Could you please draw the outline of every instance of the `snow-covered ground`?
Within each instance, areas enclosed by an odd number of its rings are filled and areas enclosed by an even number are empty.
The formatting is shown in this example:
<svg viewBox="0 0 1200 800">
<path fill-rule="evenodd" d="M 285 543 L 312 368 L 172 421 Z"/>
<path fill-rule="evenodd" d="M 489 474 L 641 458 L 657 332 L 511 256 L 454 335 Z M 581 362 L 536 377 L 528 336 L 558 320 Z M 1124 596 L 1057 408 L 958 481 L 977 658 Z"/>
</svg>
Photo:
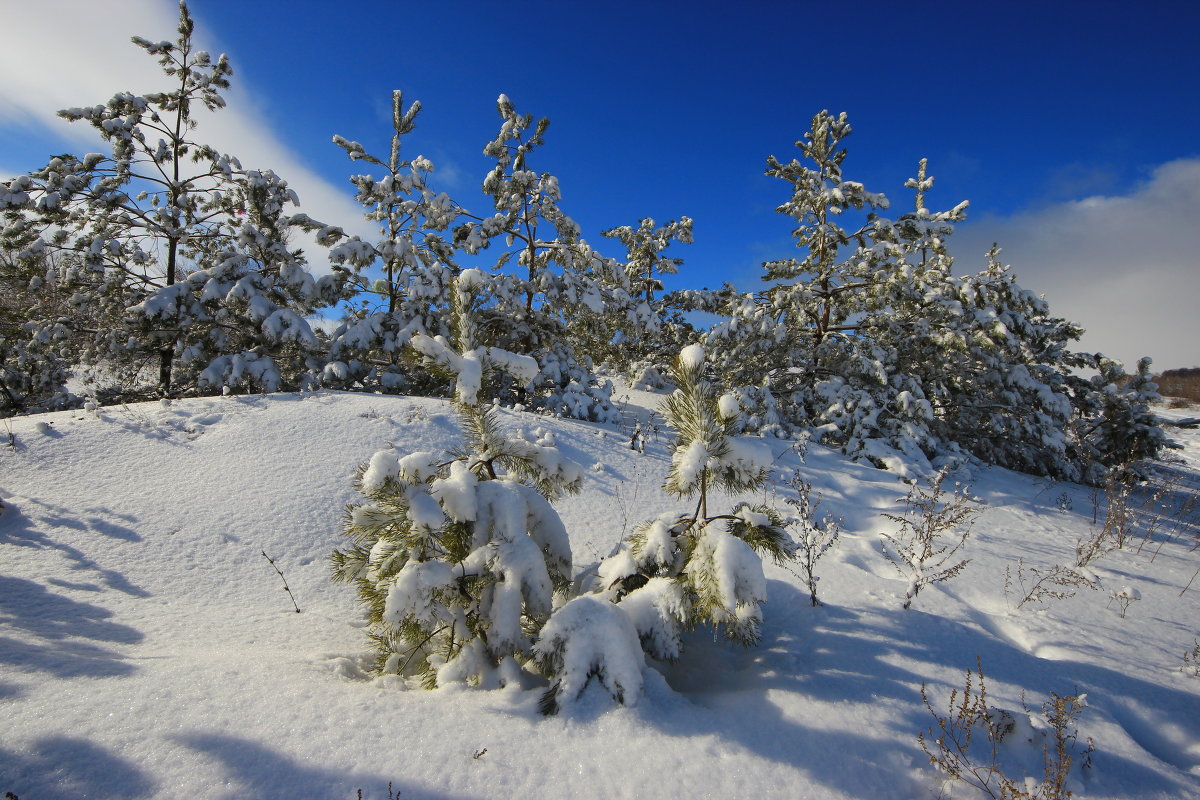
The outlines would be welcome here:
<svg viewBox="0 0 1200 800">
<path fill-rule="evenodd" d="M 964 552 L 972 561 L 957 579 L 925 588 L 909 611 L 899 609 L 905 584 L 879 552 L 880 532 L 897 528 L 882 517 L 908 489 L 891 475 L 859 466 L 814 445 L 803 460 L 789 442 L 771 441 L 783 476 L 797 468 L 845 524 L 840 545 L 817 566 L 823 607 L 812 608 L 800 578 L 771 565 L 762 646 L 747 650 L 692 634 L 681 662 L 652 675 L 635 707 L 613 707 L 599 695 L 558 717 L 539 716 L 537 681 L 500 690 L 405 691 L 394 681 L 371 681 L 362 670 L 368 648 L 352 587 L 330 583 L 327 556 L 336 545 L 355 467 L 388 441 L 403 451 L 440 450 L 457 436 L 453 413 L 442 400 L 322 393 L 201 399 L 12 419 L 0 435 L 0 789 L 22 798 L 356 798 L 385 798 L 389 782 L 405 797 L 646 797 L 927 798 L 943 787 L 916 739 L 934 721 L 921 701 L 921 685 L 941 713 L 967 670 L 982 664 L 990 702 L 1025 723 L 1049 695 L 1086 694 L 1072 779 L 1077 796 L 1092 798 L 1200 797 L 1200 676 L 1180 669 L 1199 636 L 1200 579 L 1180 595 L 1200 564 L 1195 516 L 1177 510 L 1200 483 L 1200 433 L 1174 430 L 1183 485 L 1167 498 L 1174 518 L 1144 544 L 1137 537 L 1092 565 L 1104 588 L 1020 609 L 1019 571 L 1067 563 L 1105 517 L 1089 489 L 986 468 L 963 477 L 985 504 Z M 643 455 L 615 428 L 508 412 L 506 423 L 552 430 L 562 451 L 589 468 L 583 493 L 557 504 L 572 536 L 577 573 L 594 566 L 634 523 L 680 506 L 658 491 L 669 459 L 665 435 L 650 435 Z M 1041 776 L 1041 740 L 1024 724 L 1000 749 L 1010 777 Z M 1129 586 L 1141 595 L 1124 616 L 1109 594 Z M 262 551 L 276 560 L 303 611 L 297 614 Z M 656 398 L 635 392 L 628 411 L 644 407 Z M 1089 736 L 1095 748 L 1087 767 L 1081 750 Z"/>
</svg>

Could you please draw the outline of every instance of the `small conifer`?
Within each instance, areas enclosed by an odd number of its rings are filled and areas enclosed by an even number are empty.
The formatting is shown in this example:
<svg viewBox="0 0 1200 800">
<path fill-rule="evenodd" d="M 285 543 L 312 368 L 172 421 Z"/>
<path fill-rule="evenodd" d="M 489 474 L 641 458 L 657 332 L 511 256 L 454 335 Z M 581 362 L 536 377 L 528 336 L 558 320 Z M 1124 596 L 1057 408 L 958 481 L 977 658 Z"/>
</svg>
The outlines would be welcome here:
<svg viewBox="0 0 1200 800">
<path fill-rule="evenodd" d="M 470 320 L 474 271 L 467 270 L 455 281 L 457 347 L 444 337 L 415 336 L 412 344 L 419 353 L 456 377 L 456 407 L 464 444 L 442 453 L 381 450 L 359 469 L 356 486 L 367 500 L 348 507 L 344 532 L 351 544 L 332 553 L 334 579 L 354 583 L 368 611 L 368 630 L 376 649 L 376 672 L 413 678 L 429 689 L 452 681 L 492 687 L 513 680 L 521 663 L 530 657 L 533 639 L 550 615 L 556 593 L 565 593 L 571 578 L 571 550 L 566 531 L 550 500 L 580 488 L 582 468 L 561 455 L 550 433 L 504 430 L 497 408 L 478 403 L 481 375 L 492 369 L 507 370 L 528 381 L 537 368 L 531 359 L 495 348 L 473 347 Z"/>
</svg>

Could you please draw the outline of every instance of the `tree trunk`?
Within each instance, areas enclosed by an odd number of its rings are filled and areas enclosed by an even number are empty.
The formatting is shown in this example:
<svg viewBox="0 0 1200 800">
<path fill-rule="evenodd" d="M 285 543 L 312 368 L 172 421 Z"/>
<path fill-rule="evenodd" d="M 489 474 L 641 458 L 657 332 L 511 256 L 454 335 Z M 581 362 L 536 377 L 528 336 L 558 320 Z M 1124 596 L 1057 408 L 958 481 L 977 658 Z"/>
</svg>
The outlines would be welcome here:
<svg viewBox="0 0 1200 800">
<path fill-rule="evenodd" d="M 158 390 L 161 397 L 166 398 L 171 397 L 172 387 L 173 362 L 175 354 L 175 342 L 171 341 L 160 350 L 160 369 Z M 170 286 L 176 283 L 178 239 L 171 238 L 168 245 L 166 285 Z"/>
</svg>

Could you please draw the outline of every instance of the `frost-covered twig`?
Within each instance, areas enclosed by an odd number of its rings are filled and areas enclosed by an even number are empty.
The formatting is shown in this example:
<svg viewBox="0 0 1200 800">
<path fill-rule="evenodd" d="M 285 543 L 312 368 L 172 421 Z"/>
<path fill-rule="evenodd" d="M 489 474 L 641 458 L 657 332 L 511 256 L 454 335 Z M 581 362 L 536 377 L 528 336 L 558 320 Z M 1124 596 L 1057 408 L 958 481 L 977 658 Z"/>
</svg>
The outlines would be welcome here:
<svg viewBox="0 0 1200 800">
<path fill-rule="evenodd" d="M 1125 618 L 1129 607 L 1132 603 L 1140 600 L 1141 596 L 1139 591 L 1132 587 L 1126 586 L 1119 591 L 1115 591 L 1110 594 L 1109 606 L 1115 601 L 1118 603 L 1121 619 Z"/>
<path fill-rule="evenodd" d="M 1200 677 L 1200 639 L 1196 639 L 1193 647 L 1190 652 L 1185 651 L 1182 666 L 1178 669 L 1186 674 L 1190 674 L 1194 677 Z"/>
<path fill-rule="evenodd" d="M 283 573 L 276 564 L 274 560 L 265 553 L 264 549 L 261 554 L 270 564 L 275 570 L 280 577 L 284 588 L 292 602 L 296 613 L 300 613 L 301 611 Z"/>
<path fill-rule="evenodd" d="M 1178 595 L 1183 596 L 1190 587 L 1195 580 L 1197 576 L 1200 576 L 1200 567 L 1198 567 L 1196 571 L 1188 582 Z"/>
<path fill-rule="evenodd" d="M 982 671 L 981 661 L 977 657 L 977 671 L 966 670 L 964 688 L 960 695 L 957 689 L 951 691 L 946 715 L 942 716 L 934 708 L 928 697 L 926 684 L 922 683 L 920 693 L 923 703 L 934 720 L 933 726 L 917 734 L 918 743 L 932 765 L 951 779 L 961 781 L 998 800 L 1002 796 L 1004 782 L 1010 782 L 999 768 L 997 749 L 1003 733 L 998 715 L 993 715 L 987 703 L 986 683 Z M 985 749 L 982 759 L 972 748 L 977 730 L 983 732 L 986 739 Z"/>
<path fill-rule="evenodd" d="M 1098 525 L 1099 510 L 1094 510 L 1092 533 L 1078 540 L 1075 549 L 1076 559 L 1070 564 L 1056 564 L 1046 568 L 1031 566 L 1027 568 L 1022 560 L 1018 560 L 1017 574 L 1023 597 L 1016 607 L 1021 608 L 1028 603 L 1039 603 L 1049 600 L 1058 600 L 1072 598 L 1078 589 L 1100 589 L 1100 580 L 1090 568 L 1092 563 L 1115 547 L 1120 548 L 1127 539 L 1130 515 L 1127 502 L 1128 494 L 1114 484 L 1108 486 L 1109 497 L 1103 525 Z M 1026 580 L 1034 580 L 1029 590 L 1025 590 Z"/>
<path fill-rule="evenodd" d="M 1096 589 L 1100 587 L 1099 579 L 1087 567 L 1057 564 L 1049 568 L 1027 567 L 1022 559 L 1018 559 L 1017 576 L 1022 598 L 1016 607 L 1020 608 L 1029 603 L 1039 603 L 1049 600 L 1058 600 L 1072 598 L 1078 588 Z M 1025 588 L 1027 580 L 1036 578 L 1027 592 Z"/>
</svg>

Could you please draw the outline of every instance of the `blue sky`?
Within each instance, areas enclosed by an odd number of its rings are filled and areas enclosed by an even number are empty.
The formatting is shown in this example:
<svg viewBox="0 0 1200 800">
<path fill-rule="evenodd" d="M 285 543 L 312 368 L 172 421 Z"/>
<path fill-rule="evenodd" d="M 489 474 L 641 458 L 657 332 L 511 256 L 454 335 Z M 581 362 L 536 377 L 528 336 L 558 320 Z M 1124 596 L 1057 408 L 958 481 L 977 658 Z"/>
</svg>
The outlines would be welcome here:
<svg viewBox="0 0 1200 800">
<path fill-rule="evenodd" d="M 622 254 L 598 232 L 648 216 L 663 221 L 687 214 L 695 219 L 696 244 L 677 248 L 686 265 L 674 285 L 754 287 L 761 261 L 791 255 L 790 221 L 772 210 L 787 197 L 787 184 L 762 176 L 766 154 L 790 160 L 813 112 L 847 111 L 856 133 L 847 142 L 846 176 L 890 197 L 897 215 L 912 203 L 902 184 L 925 156 L 937 181 L 928 203 L 938 209 L 969 198 L 972 212 L 951 245 L 962 273 L 980 268 L 984 249 L 997 238 L 1024 286 L 1046 294 L 1054 310 L 1089 329 L 1081 347 L 1129 360 L 1150 353 L 1160 368 L 1200 364 L 1200 324 L 1192 306 L 1200 292 L 1200 59 L 1200 4 L 1079 2 L 981 4 L 911 3 L 554 3 L 268 2 L 192 1 L 202 45 L 229 54 L 236 72 L 227 111 L 203 123 L 200 135 L 255 167 L 272 167 L 293 182 L 312 216 L 361 230 L 347 176 L 358 169 L 329 140 L 335 132 L 386 154 L 392 88 L 425 105 L 404 153 L 432 158 L 440 185 L 467 207 L 483 208 L 479 184 L 489 165 L 480 149 L 496 130 L 495 96 L 504 91 L 521 110 L 552 119 L 546 145 L 532 166 L 560 177 L 564 210 L 582 224 L 585 237 L 612 255 Z M 175 6 L 170 0 L 5 4 L 7 52 L 0 56 L 0 171 L 27 171 L 55 152 L 99 149 L 89 135 L 52 118 L 54 108 L 103 102 L 116 90 L 156 90 L 155 65 L 127 37 L 173 38 Z"/>
</svg>

